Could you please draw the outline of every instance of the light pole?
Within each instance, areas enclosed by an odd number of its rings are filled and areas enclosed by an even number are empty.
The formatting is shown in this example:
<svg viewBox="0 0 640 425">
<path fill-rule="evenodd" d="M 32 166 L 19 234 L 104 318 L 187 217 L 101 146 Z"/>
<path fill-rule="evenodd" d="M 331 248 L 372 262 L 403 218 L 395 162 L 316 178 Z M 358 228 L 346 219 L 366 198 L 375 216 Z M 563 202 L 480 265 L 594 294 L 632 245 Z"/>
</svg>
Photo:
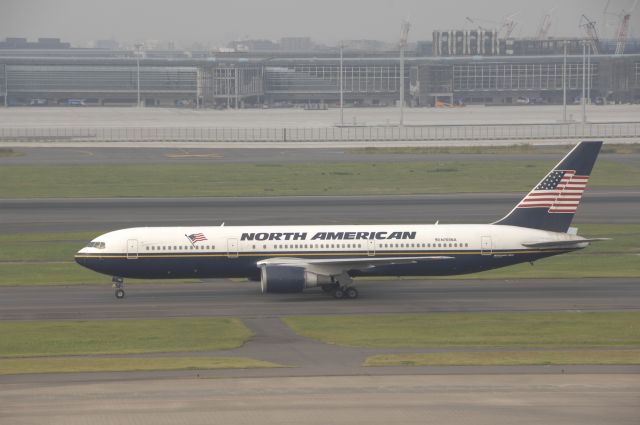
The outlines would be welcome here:
<svg viewBox="0 0 640 425">
<path fill-rule="evenodd" d="M 564 47 L 563 68 L 562 76 L 563 98 L 563 122 L 567 123 L 567 107 L 566 78 L 567 56 L 567 42 L 565 39 L 564 43 Z"/>
<path fill-rule="evenodd" d="M 586 96 L 588 104 L 591 105 L 591 56 L 592 48 L 591 44 L 589 44 L 587 52 L 587 96 Z"/>
<path fill-rule="evenodd" d="M 583 46 L 582 69 L 582 95 L 581 99 L 582 109 L 582 124 L 586 123 L 586 92 L 585 94 L 586 88 L 586 42 L 583 42 Z"/>
<path fill-rule="evenodd" d="M 7 66 L 5 63 L 3 67 L 4 73 L 4 106 L 5 108 L 8 107 L 8 85 L 7 70 Z"/>
<path fill-rule="evenodd" d="M 339 76 L 339 84 L 340 106 L 340 126 L 343 127 L 344 125 L 344 109 L 343 111 L 344 103 L 344 98 L 343 75 L 343 56 L 344 44 L 342 41 L 340 44 L 340 53 Z"/>
<path fill-rule="evenodd" d="M 407 45 L 408 32 L 410 28 L 410 24 L 408 20 L 403 20 L 401 27 L 401 35 L 399 44 L 400 50 L 400 118 L 399 125 L 401 128 L 404 124 L 403 120 L 404 110 L 404 82 L 405 78 L 404 71 L 404 51 Z"/>
<path fill-rule="evenodd" d="M 135 45 L 136 53 L 137 75 L 137 107 L 141 107 L 140 85 L 140 55 L 141 49 L 143 45 L 139 43 L 138 43 L 136 44 Z"/>
</svg>

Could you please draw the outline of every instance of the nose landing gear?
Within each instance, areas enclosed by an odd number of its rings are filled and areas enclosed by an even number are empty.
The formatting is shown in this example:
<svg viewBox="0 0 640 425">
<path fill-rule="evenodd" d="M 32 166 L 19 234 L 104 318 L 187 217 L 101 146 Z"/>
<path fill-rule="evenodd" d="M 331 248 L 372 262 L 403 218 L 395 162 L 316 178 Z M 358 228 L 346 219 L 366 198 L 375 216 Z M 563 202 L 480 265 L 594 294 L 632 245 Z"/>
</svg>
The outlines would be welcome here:
<svg viewBox="0 0 640 425">
<path fill-rule="evenodd" d="M 113 276 L 112 279 L 113 284 L 112 286 L 117 289 L 115 289 L 115 297 L 118 299 L 122 299 L 125 297 L 124 284 L 124 279 L 121 277 L 117 277 Z"/>
</svg>

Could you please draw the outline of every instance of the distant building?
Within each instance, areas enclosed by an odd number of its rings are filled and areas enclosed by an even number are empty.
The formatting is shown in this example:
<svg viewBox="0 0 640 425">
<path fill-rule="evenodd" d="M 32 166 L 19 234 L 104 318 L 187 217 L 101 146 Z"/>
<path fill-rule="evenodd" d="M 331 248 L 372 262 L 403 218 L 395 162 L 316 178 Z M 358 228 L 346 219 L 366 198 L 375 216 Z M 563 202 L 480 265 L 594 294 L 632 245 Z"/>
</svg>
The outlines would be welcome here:
<svg viewBox="0 0 640 425">
<path fill-rule="evenodd" d="M 292 51 L 299 52 L 310 51 L 314 48 L 314 44 L 310 37 L 286 37 L 280 39 L 280 50 L 287 51 Z"/>
<path fill-rule="evenodd" d="M 4 42 L 0 42 L 0 49 L 67 49 L 71 47 L 69 43 L 64 43 L 58 38 L 40 38 L 35 42 L 29 42 L 26 38 L 18 37 L 7 37 Z"/>
<path fill-rule="evenodd" d="M 232 49 L 235 51 L 275 51 L 279 50 L 278 44 L 270 40 L 262 39 L 255 39 L 253 40 L 232 41 L 228 43 L 227 47 Z"/>
<path fill-rule="evenodd" d="M 420 57 L 425 57 L 434 55 L 433 54 L 433 42 L 431 41 L 418 41 L 416 44 L 416 55 Z"/>
<path fill-rule="evenodd" d="M 388 47 L 387 44 L 381 41 L 377 40 L 362 39 L 360 40 L 345 40 L 344 43 L 345 48 L 351 50 L 365 51 L 369 52 L 376 51 L 383 51 Z"/>
<path fill-rule="evenodd" d="M 98 40 L 94 42 L 95 48 L 101 49 L 114 50 L 115 50 L 119 48 L 119 44 L 116 40 L 110 39 L 108 40 Z"/>
</svg>

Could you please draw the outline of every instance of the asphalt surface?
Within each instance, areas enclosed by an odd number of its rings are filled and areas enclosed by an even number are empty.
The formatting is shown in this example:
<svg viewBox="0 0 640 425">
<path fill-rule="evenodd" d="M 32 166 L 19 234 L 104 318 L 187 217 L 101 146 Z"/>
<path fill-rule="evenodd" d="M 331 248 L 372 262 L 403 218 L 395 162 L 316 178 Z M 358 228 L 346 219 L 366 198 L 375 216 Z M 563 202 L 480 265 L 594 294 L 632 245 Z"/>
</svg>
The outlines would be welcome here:
<svg viewBox="0 0 640 425">
<path fill-rule="evenodd" d="M 458 425 L 533 424 L 595 425 L 605 424 L 636 425 L 640 412 L 638 397 L 640 385 L 636 375 L 524 375 L 507 375 L 453 376 L 449 375 L 328 377 L 211 379 L 160 379 L 152 381 L 136 380 L 112 382 L 39 385 L 6 384 L 0 387 L 0 422 L 8 424 L 61 424 L 70 425 L 101 424 L 151 424 L 155 425 L 192 424 L 369 424 L 373 425 L 402 424 L 454 424 Z"/>
<path fill-rule="evenodd" d="M 104 199 L 0 199 L 0 233 L 40 232 L 105 231 L 121 228 L 141 226 L 221 225 L 280 225 L 284 224 L 425 223 L 490 223 L 506 215 L 522 197 L 524 193 L 480 194 L 463 194 L 385 196 L 268 197 L 248 198 L 148 198 L 144 199 L 126 198 Z M 574 220 L 574 224 L 587 223 L 640 223 L 640 189 L 588 189 Z"/>
<path fill-rule="evenodd" d="M 14 156 L 0 156 L 0 165 L 95 165 L 170 164 L 185 164 L 290 163 L 343 162 L 398 162 L 483 161 L 500 159 L 506 161 L 529 161 L 548 160 L 551 167 L 563 153 L 554 154 L 530 152 L 526 154 L 502 154 L 498 155 L 482 154 L 434 154 L 414 152 L 404 153 L 391 153 L 383 151 L 379 153 L 368 153 L 363 149 L 272 149 L 262 148 L 249 149 L 167 148 L 129 148 L 116 145 L 112 147 L 96 147 L 89 145 L 82 148 L 54 147 L 13 147 Z M 640 160 L 640 154 L 602 154 L 601 159 L 619 162 L 631 162 Z"/>
<path fill-rule="evenodd" d="M 333 163 L 410 162 L 423 161 L 428 162 L 451 161 L 480 161 L 500 159 L 506 161 L 527 161 L 548 160 L 551 167 L 567 151 L 567 147 L 560 148 L 557 153 L 539 153 L 534 150 L 525 154 L 502 154 L 498 156 L 485 154 L 440 154 L 415 152 L 403 153 L 376 153 L 362 149 L 324 148 L 317 149 L 273 148 L 236 149 L 230 148 L 213 149 L 209 148 L 130 148 L 117 145 L 110 147 L 96 147 L 90 144 L 78 148 L 62 147 L 22 147 L 18 146 L 13 148 L 14 156 L 0 156 L 0 165 L 91 165 L 176 164 L 202 164 L 233 163 L 241 164 L 290 163 L 305 163 L 328 162 Z M 640 154 L 602 154 L 601 159 L 619 162 L 631 162 L 640 160 Z"/>
<path fill-rule="evenodd" d="M 106 319 L 226 316 L 246 319 L 276 317 L 292 315 L 363 314 L 450 312 L 594 310 L 640 310 L 640 279 L 634 278 L 484 280 L 430 280 L 426 279 L 408 280 L 391 279 L 364 281 L 355 281 L 361 296 L 356 300 L 337 300 L 319 291 L 310 291 L 300 294 L 260 294 L 258 282 L 213 280 L 195 284 L 176 284 L 168 283 L 127 285 L 127 298 L 121 301 L 115 300 L 109 279 L 104 277 L 105 285 L 96 285 L 0 287 L 0 320 Z M 544 267 L 543 259 L 532 267 Z"/>
<path fill-rule="evenodd" d="M 325 110 L 304 110 L 300 108 L 287 108 L 226 110 L 175 108 L 97 107 L 72 108 L 56 107 L 11 107 L 0 109 L 0 128 L 32 128 L 51 127 L 68 129 L 94 127 L 143 127 L 147 128 L 162 127 L 197 128 L 202 127 L 235 128 L 329 127 L 337 125 L 340 120 L 339 107 Z M 404 124 L 408 126 L 415 125 L 482 124 L 518 124 L 533 123 L 556 124 L 562 119 L 562 105 L 527 105 L 488 107 L 477 105 L 470 105 L 463 108 L 442 108 L 408 107 L 404 109 Z M 400 111 L 395 107 L 344 108 L 344 124 L 349 125 L 397 125 Z M 636 121 L 640 113 L 640 105 L 586 105 L 586 111 L 589 122 L 623 122 Z M 582 115 L 582 105 L 567 105 L 568 120 L 580 120 Z"/>
</svg>

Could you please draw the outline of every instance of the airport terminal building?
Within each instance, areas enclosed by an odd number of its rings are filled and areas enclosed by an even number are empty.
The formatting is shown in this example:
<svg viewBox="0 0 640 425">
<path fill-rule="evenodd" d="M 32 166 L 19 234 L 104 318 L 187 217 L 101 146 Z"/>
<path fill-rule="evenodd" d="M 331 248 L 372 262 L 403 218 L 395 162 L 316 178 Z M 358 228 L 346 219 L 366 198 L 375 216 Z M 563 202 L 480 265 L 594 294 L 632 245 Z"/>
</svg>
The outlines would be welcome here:
<svg viewBox="0 0 640 425">
<path fill-rule="evenodd" d="M 310 108 L 336 107 L 340 97 L 340 62 L 338 48 L 315 51 L 237 51 L 215 52 L 203 51 L 90 49 L 70 48 L 68 44 L 47 39 L 45 45 L 26 48 L 19 43 L 0 42 L 0 98 L 6 106 L 39 105 L 133 105 L 138 101 L 147 106 L 171 106 L 217 108 L 273 107 L 301 105 Z M 506 105 L 524 103 L 562 103 L 564 78 L 567 90 L 567 102 L 572 103 L 582 94 L 583 80 L 589 98 L 594 102 L 640 103 L 640 42 L 632 39 L 626 53 L 618 56 L 603 48 L 599 54 L 583 56 L 583 40 L 521 40 L 517 42 L 493 41 L 489 35 L 483 35 L 481 44 L 469 34 L 459 34 L 460 43 L 454 43 L 456 33 L 435 32 L 433 42 L 420 42 L 414 50 L 407 51 L 404 70 L 406 102 L 412 106 L 454 106 L 460 104 Z M 398 52 L 345 48 L 342 69 L 342 86 L 346 106 L 392 106 L 398 102 L 401 78 Z M 568 45 L 565 70 L 563 50 L 564 43 Z"/>
</svg>

